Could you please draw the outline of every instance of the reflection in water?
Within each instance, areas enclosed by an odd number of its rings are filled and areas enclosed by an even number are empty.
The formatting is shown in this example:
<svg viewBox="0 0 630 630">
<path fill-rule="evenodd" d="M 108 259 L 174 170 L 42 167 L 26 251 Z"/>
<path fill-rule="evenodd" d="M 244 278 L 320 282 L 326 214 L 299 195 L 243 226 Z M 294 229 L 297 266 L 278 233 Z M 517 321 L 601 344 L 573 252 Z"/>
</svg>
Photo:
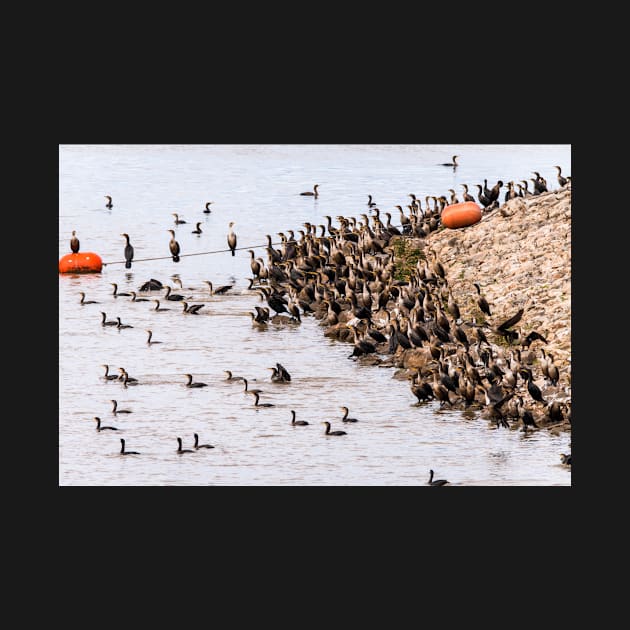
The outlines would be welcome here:
<svg viewBox="0 0 630 630">
<path fill-rule="evenodd" d="M 558 465 L 560 452 L 570 452 L 568 435 L 553 436 L 545 431 L 524 434 L 504 429 L 495 430 L 474 412 L 438 411 L 437 403 L 417 404 L 406 380 L 393 378 L 394 369 L 360 366 L 347 358 L 353 346 L 324 337 L 317 321 L 305 315 L 301 324 L 268 323 L 263 329 L 251 324 L 250 314 L 261 299 L 248 288 L 250 255 L 244 250 L 229 254 L 184 257 L 176 264 L 169 257 L 165 230 L 173 227 L 172 211 L 191 221 L 203 220 L 203 234 L 195 235 L 177 225 L 176 235 L 184 253 L 224 249 L 228 222 L 237 220 L 239 243 L 265 259 L 266 234 L 301 228 L 303 223 L 326 224 L 325 215 L 357 216 L 367 211 L 367 193 L 372 194 L 382 212 L 390 211 L 412 191 L 420 197 L 488 179 L 524 179 L 535 168 L 551 181 L 557 163 L 570 175 L 570 147 L 470 147 L 460 146 L 416 147 L 286 146 L 151 147 L 110 145 L 103 147 L 70 146 L 60 149 L 60 256 L 67 251 L 71 230 L 78 230 L 83 250 L 98 252 L 105 262 L 124 260 L 120 233 L 128 233 L 136 251 L 132 271 L 119 264 L 106 265 L 100 275 L 59 275 L 59 472 L 61 485 L 426 485 L 430 467 L 454 485 L 570 484 L 570 469 Z M 144 295 L 172 309 L 156 313 L 154 303 L 112 297 L 110 282 L 118 283 L 120 292 L 136 291 L 152 277 L 167 285 L 180 278 L 189 302 L 205 304 L 196 317 L 182 313 L 181 304 L 165 303 L 163 290 Z M 120 458 L 117 438 L 94 431 L 94 415 L 108 416 L 111 398 L 134 413 L 114 418 L 130 449 L 143 455 Z M 240 382 L 226 382 L 224 369 L 245 377 L 273 407 L 257 410 Z M 176 435 L 190 446 L 195 432 L 217 448 L 180 457 L 173 446 Z M 136 387 L 103 380 L 103 363 L 115 374 L 121 366 L 140 381 Z M 287 384 L 271 383 L 269 367 L 278 362 L 287 368 L 293 380 Z M 102 328 L 100 310 L 135 327 L 122 331 Z M 342 439 L 325 438 L 323 420 L 348 433 Z M 209 295 L 207 279 L 217 286 L 235 284 L 225 295 Z M 310 424 L 297 430 L 289 422 L 291 408 Z M 341 423 L 340 406 L 348 406 L 359 423 Z M 186 388 L 185 372 L 209 386 L 196 390 Z M 459 154 L 457 173 L 435 165 Z M 298 195 L 319 181 L 318 200 Z M 112 210 L 101 207 L 105 190 L 117 200 Z M 79 290 L 102 304 L 79 306 Z M 146 344 L 147 327 L 162 344 Z M 202 213 L 207 199 L 213 199 L 212 214 Z M 166 256 L 164 260 L 141 262 L 137 259 Z"/>
</svg>

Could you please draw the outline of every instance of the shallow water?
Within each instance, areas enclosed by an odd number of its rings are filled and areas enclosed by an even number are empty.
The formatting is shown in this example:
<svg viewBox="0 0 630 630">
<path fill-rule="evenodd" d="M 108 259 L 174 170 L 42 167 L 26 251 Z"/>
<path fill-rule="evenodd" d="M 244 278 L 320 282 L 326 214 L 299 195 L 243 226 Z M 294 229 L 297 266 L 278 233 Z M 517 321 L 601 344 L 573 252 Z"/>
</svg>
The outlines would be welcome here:
<svg viewBox="0 0 630 630">
<path fill-rule="evenodd" d="M 437 402 L 418 406 L 407 382 L 392 378 L 394 369 L 360 366 L 348 358 L 353 346 L 327 339 L 315 318 L 303 317 L 303 324 L 271 324 L 263 332 L 252 326 L 249 314 L 260 301 L 257 294 L 247 290 L 250 273 L 248 251 L 221 253 L 142 262 L 138 259 L 168 256 L 169 229 L 175 229 L 183 254 L 224 250 L 229 221 L 234 221 L 239 247 L 249 246 L 265 259 L 266 233 L 279 242 L 278 231 L 301 229 L 304 222 L 325 223 L 324 215 L 358 217 L 367 211 L 367 194 L 397 223 L 395 204 L 407 205 L 411 191 L 421 198 L 454 188 L 461 200 L 461 182 L 476 196 L 475 183 L 526 179 L 537 169 L 553 188 L 557 187 L 555 165 L 571 175 L 570 145 L 217 145 L 122 145 L 60 146 L 59 256 L 69 252 L 70 231 L 76 230 L 83 250 L 97 252 L 107 264 L 101 274 L 59 275 L 59 485 L 418 485 L 427 482 L 430 467 L 453 485 L 571 485 L 571 471 L 560 464 L 560 452 L 570 453 L 570 435 L 553 436 L 543 430 L 525 436 L 519 431 L 493 428 L 486 419 L 438 409 Z M 164 300 L 160 291 L 140 296 L 159 299 L 170 311 L 155 313 L 153 302 L 132 303 L 129 297 L 112 297 L 112 281 L 123 291 L 136 290 L 152 276 L 205 306 L 197 316 L 183 314 L 181 304 Z M 226 382 L 223 369 L 246 377 L 274 407 L 256 409 L 240 382 Z M 113 374 L 122 366 L 141 382 L 133 387 L 103 380 L 105 363 Z M 268 369 L 279 361 L 293 376 L 290 384 L 271 384 Z M 176 437 L 182 437 L 185 449 L 192 447 L 194 434 L 216 447 L 178 456 Z M 123 267 L 124 231 L 130 235 L 136 260 L 129 271 Z M 134 327 L 123 330 L 101 327 L 101 311 Z M 236 286 L 226 295 L 210 296 L 203 280 Z M 349 434 L 341 437 L 324 437 L 324 419 Z M 359 423 L 342 424 L 339 406 L 346 405 Z M 94 415 L 120 430 L 96 433 Z M 121 436 L 140 456 L 119 456 Z M 186 389 L 185 372 L 209 387 Z M 111 398 L 133 413 L 113 416 Z M 290 427 L 291 409 L 310 426 Z M 442 166 L 454 153 L 460 155 L 458 170 Z M 100 304 L 79 306 L 79 290 Z M 318 199 L 298 195 L 320 183 Z M 161 344 L 146 345 L 147 328 Z M 113 209 L 105 209 L 105 194 L 113 196 Z M 171 281 L 174 273 L 183 281 L 184 291 Z M 172 212 L 188 222 L 175 227 Z M 205 201 L 214 201 L 211 214 L 204 214 Z M 202 235 L 190 234 L 200 220 Z"/>
</svg>

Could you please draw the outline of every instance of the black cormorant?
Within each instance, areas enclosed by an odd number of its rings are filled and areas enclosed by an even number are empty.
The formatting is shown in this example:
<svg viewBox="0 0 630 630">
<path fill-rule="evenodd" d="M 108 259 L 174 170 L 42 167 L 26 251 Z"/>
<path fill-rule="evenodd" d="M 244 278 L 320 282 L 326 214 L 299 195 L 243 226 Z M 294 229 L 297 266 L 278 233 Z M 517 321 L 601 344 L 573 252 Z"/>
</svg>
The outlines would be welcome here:
<svg viewBox="0 0 630 630">
<path fill-rule="evenodd" d="M 192 374 L 185 374 L 183 375 L 187 377 L 187 380 L 186 387 L 191 388 L 199 388 L 207 386 L 207 384 L 202 382 L 192 382 L 193 377 Z"/>
<path fill-rule="evenodd" d="M 211 213 L 211 211 L 209 207 L 213 202 L 211 201 L 206 203 L 205 208 L 203 212 L 206 213 Z"/>
<path fill-rule="evenodd" d="M 303 420 L 296 421 L 296 412 L 293 410 L 291 410 L 292 418 L 291 425 L 296 426 L 305 426 L 309 424 L 307 421 L 303 421 Z"/>
<path fill-rule="evenodd" d="M 325 421 L 321 424 L 324 424 L 326 426 L 325 435 L 336 436 L 346 435 L 348 434 L 344 431 L 338 430 L 334 431 L 330 431 L 331 426 L 330 422 Z"/>
<path fill-rule="evenodd" d="M 131 268 L 131 264 L 134 256 L 134 249 L 130 242 L 130 238 L 128 234 L 122 232 L 121 236 L 125 237 L 126 243 L 124 250 L 125 261 L 125 268 Z"/>
<path fill-rule="evenodd" d="M 146 332 L 148 333 L 147 344 L 150 345 L 162 343 L 161 341 L 156 341 L 152 340 L 152 336 L 153 334 L 151 330 L 147 328 Z"/>
<path fill-rule="evenodd" d="M 215 447 L 213 445 L 205 444 L 199 444 L 198 442 L 199 438 L 197 433 L 194 433 L 194 447 L 195 449 L 204 448 L 210 449 Z"/>
<path fill-rule="evenodd" d="M 177 437 L 178 444 L 178 448 L 176 452 L 179 454 L 191 453 L 195 452 L 193 450 L 189 449 L 183 449 L 182 446 L 182 439 L 179 437 Z"/>
<path fill-rule="evenodd" d="M 179 215 L 176 213 L 171 213 L 175 218 L 174 222 L 176 225 L 181 224 L 186 224 L 187 222 L 187 221 L 179 219 Z"/>
<path fill-rule="evenodd" d="M 113 207 L 112 198 L 111 196 L 107 195 L 103 196 L 108 200 L 105 207 L 110 208 L 112 208 Z"/>
<path fill-rule="evenodd" d="M 80 304 L 82 305 L 89 304 L 95 304 L 99 303 L 99 302 L 91 300 L 85 300 L 85 293 L 83 292 L 79 292 L 81 296 Z"/>
<path fill-rule="evenodd" d="M 94 417 L 94 420 L 97 422 L 96 429 L 99 432 L 105 430 L 119 430 L 115 427 L 111 426 L 102 426 L 101 423 L 101 419 L 98 417 Z"/>
<path fill-rule="evenodd" d="M 318 191 L 317 191 L 319 184 L 315 184 L 312 192 L 310 191 L 300 193 L 300 195 L 305 196 L 314 196 L 316 199 L 318 196 Z"/>
<path fill-rule="evenodd" d="M 126 292 L 118 292 L 118 285 L 115 283 L 110 283 L 114 288 L 112 295 L 115 297 L 124 296 L 130 297 L 131 295 L 130 293 Z"/>
<path fill-rule="evenodd" d="M 433 486 L 441 486 L 445 485 L 449 483 L 447 480 L 441 479 L 435 480 L 433 479 L 434 473 L 434 472 L 431 468 L 430 471 L 430 478 L 428 482 L 428 485 Z"/>
<path fill-rule="evenodd" d="M 116 414 L 123 413 L 132 413 L 132 411 L 127 409 L 118 409 L 118 404 L 116 400 L 112 399 L 110 402 L 112 403 L 112 413 L 116 415 Z"/>
<path fill-rule="evenodd" d="M 457 159 L 458 156 L 456 155 L 455 154 L 452 158 L 452 162 L 450 163 L 443 163 L 440 165 L 447 166 L 454 167 L 454 168 L 458 166 Z"/>
<path fill-rule="evenodd" d="M 348 417 L 349 411 L 348 407 L 344 406 L 341 406 L 341 409 L 344 413 L 342 420 L 344 422 L 352 422 L 350 423 L 358 422 L 358 419 Z"/>
<path fill-rule="evenodd" d="M 105 312 L 101 312 L 102 318 L 102 326 L 117 326 L 119 322 L 111 320 L 106 320 L 106 314 Z"/>
<path fill-rule="evenodd" d="M 120 329 L 133 328 L 133 326 L 132 325 L 122 324 L 121 319 L 120 317 L 117 317 L 117 327 L 120 331 Z"/>
<path fill-rule="evenodd" d="M 489 304 L 486 299 L 481 293 L 480 286 L 478 283 L 473 283 L 477 291 L 478 295 L 476 302 L 482 312 L 490 317 L 492 315 L 490 309 Z"/>
<path fill-rule="evenodd" d="M 253 390 L 249 390 L 248 393 L 252 394 L 255 398 L 254 406 L 257 407 L 274 407 L 275 405 L 271 403 L 260 403 L 259 400 L 260 397 L 258 391 Z"/>
<path fill-rule="evenodd" d="M 201 234 L 202 232 L 201 228 L 200 227 L 201 223 L 199 222 L 196 223 L 196 228 L 190 233 L 197 234 Z"/>
<path fill-rule="evenodd" d="M 70 245 L 72 253 L 78 253 L 80 248 L 80 244 L 79 240 L 76 236 L 76 231 L 72 230 L 72 236 L 70 241 Z"/>
<path fill-rule="evenodd" d="M 121 449 L 120 453 L 121 455 L 125 455 L 140 454 L 139 452 L 133 451 L 126 451 L 125 448 L 125 440 L 121 438 L 120 440 L 121 442 Z"/>
</svg>

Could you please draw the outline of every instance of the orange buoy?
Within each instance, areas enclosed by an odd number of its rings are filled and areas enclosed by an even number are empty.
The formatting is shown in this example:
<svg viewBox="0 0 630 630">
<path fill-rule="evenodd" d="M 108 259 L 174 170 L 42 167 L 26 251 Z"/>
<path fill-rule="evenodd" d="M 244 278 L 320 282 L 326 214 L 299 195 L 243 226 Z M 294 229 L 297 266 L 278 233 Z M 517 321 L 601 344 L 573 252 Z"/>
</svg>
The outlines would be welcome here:
<svg viewBox="0 0 630 630">
<path fill-rule="evenodd" d="M 102 259 L 98 254 L 91 252 L 81 252 L 79 253 L 70 253 L 61 257 L 59 261 L 59 273 L 97 273 L 102 271 Z"/>
<path fill-rule="evenodd" d="M 441 214 L 441 218 L 442 224 L 451 229 L 470 226 L 480 221 L 482 216 L 481 208 L 474 202 L 464 202 L 446 206 Z"/>
</svg>

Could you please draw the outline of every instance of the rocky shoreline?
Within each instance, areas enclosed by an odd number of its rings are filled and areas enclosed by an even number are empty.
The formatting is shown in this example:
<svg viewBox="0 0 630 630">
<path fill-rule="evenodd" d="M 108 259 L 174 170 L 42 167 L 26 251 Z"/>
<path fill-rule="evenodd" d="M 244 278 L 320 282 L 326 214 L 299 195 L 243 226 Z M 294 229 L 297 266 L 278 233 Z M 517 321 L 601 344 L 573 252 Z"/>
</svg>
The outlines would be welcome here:
<svg viewBox="0 0 630 630">
<path fill-rule="evenodd" d="M 381 222 L 379 212 L 360 221 L 338 216 L 339 227 L 334 227 L 329 216 L 327 228 L 306 223 L 298 241 L 291 230 L 278 251 L 268 246 L 269 265 L 253 275 L 260 281 L 259 289 L 275 316 L 269 317 L 269 309 L 258 309 L 251 322 L 264 327 L 267 321 L 309 313 L 319 319 L 325 335 L 354 344 L 350 357 L 364 364 L 398 368 L 393 377 L 409 380 L 411 393 L 421 405 L 439 403 L 440 407 L 479 413 L 490 420 L 492 426 L 525 430 L 570 431 L 571 396 L 571 183 L 550 192 L 514 198 L 484 214 L 479 224 L 451 230 L 440 225 L 438 212 L 445 203 L 418 212 L 419 204 L 410 206 L 409 224 L 405 230 Z M 477 283 L 490 308 L 491 314 L 483 313 L 478 304 L 479 294 L 473 283 Z"/>
</svg>

